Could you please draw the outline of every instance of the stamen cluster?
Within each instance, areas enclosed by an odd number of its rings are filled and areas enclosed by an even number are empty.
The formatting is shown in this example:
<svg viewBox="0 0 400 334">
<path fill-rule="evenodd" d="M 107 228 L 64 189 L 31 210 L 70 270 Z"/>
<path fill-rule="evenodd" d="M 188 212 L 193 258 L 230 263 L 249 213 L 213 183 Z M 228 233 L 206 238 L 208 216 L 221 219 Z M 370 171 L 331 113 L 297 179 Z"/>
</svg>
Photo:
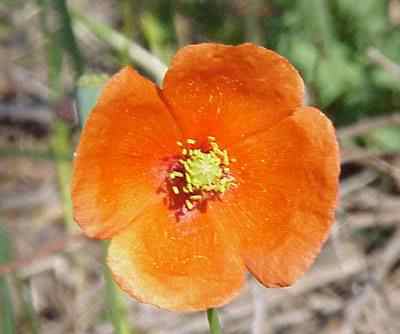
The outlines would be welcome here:
<svg viewBox="0 0 400 334">
<path fill-rule="evenodd" d="M 235 180 L 230 174 L 230 164 L 236 160 L 230 158 L 226 149 L 221 149 L 217 143 L 215 138 L 210 136 L 208 139 L 209 149 L 206 151 L 196 147 L 196 141 L 193 139 L 187 139 L 185 144 L 178 141 L 177 143 L 181 150 L 182 158 L 178 161 L 179 163 L 177 167 L 169 173 L 169 177 L 172 183 L 172 192 L 176 195 L 185 195 L 185 206 L 188 210 L 192 210 L 198 202 L 208 198 L 212 195 L 217 195 L 223 193 L 235 185 Z"/>
</svg>

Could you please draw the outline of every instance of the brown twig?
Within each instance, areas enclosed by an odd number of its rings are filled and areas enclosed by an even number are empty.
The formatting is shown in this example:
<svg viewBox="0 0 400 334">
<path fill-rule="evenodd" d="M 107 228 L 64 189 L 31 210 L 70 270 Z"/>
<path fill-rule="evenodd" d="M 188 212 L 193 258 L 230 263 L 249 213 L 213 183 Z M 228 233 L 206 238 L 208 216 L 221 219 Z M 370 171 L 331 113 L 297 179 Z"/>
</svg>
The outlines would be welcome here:
<svg viewBox="0 0 400 334">
<path fill-rule="evenodd" d="M 341 162 L 342 164 L 353 163 L 357 162 L 364 161 L 371 158 L 379 158 L 388 154 L 393 154 L 397 152 L 381 150 L 361 149 L 360 148 L 348 149 L 345 148 L 341 150 Z"/>
<path fill-rule="evenodd" d="M 353 125 L 345 127 L 340 128 L 337 132 L 338 137 L 342 141 L 353 137 L 361 135 L 373 130 L 387 126 L 392 125 L 400 125 L 400 113 L 398 112 L 392 114 L 361 121 Z"/>
<path fill-rule="evenodd" d="M 378 280 L 382 280 L 387 274 L 395 263 L 400 257 L 400 228 L 398 228 L 396 232 L 391 239 L 387 245 L 382 253 L 379 268 L 378 266 L 376 274 Z"/>
</svg>

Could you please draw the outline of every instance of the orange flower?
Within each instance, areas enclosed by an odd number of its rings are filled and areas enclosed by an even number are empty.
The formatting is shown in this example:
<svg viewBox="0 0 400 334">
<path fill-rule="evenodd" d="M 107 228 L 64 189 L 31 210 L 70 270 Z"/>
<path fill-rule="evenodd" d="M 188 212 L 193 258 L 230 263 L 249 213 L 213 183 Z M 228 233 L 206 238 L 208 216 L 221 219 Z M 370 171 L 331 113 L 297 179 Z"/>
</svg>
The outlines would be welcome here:
<svg viewBox="0 0 400 334">
<path fill-rule="evenodd" d="M 281 287 L 290 285 L 305 272 L 319 252 L 333 222 L 337 196 L 339 167 L 338 148 L 333 127 L 328 119 L 317 109 L 304 106 L 304 84 L 298 73 L 288 61 L 272 51 L 250 44 L 231 46 L 210 43 L 188 46 L 177 53 L 160 89 L 129 67 L 123 69 L 109 80 L 83 131 L 75 160 L 72 195 L 76 220 L 88 236 L 101 239 L 112 239 L 107 260 L 116 282 L 128 293 L 140 301 L 172 310 L 193 311 L 223 305 L 237 295 L 244 282 L 246 270 L 251 272 L 265 287 Z"/>
</svg>

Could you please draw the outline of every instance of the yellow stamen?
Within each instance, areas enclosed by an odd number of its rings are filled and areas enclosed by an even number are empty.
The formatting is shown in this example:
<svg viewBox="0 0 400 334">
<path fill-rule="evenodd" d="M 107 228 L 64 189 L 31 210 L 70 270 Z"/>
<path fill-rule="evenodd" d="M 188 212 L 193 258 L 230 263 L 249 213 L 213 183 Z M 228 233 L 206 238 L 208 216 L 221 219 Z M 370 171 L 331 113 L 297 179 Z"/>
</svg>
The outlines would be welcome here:
<svg viewBox="0 0 400 334">
<path fill-rule="evenodd" d="M 178 177 L 184 177 L 184 174 L 178 171 L 172 171 L 169 175 L 171 179 L 174 179 Z"/>
<path fill-rule="evenodd" d="M 190 196 L 190 199 L 196 201 L 196 200 L 200 200 L 204 197 L 201 195 L 194 195 Z"/>
<path fill-rule="evenodd" d="M 193 203 L 189 200 L 185 200 L 185 204 L 188 210 L 192 210 L 194 207 Z"/>
<path fill-rule="evenodd" d="M 208 139 L 209 145 L 209 150 L 203 151 L 203 149 L 195 146 L 197 142 L 195 139 L 189 138 L 183 143 L 179 141 L 177 143 L 181 150 L 182 157 L 178 161 L 181 166 L 176 170 L 169 172 L 170 179 L 180 178 L 179 183 L 172 183 L 172 192 L 176 195 L 183 193 L 184 198 L 184 207 L 188 210 L 194 209 L 198 203 L 209 198 L 209 193 L 216 194 L 221 194 L 236 185 L 235 180 L 230 174 L 229 164 L 237 160 L 229 157 L 227 150 L 219 147 L 215 137 L 209 135 Z"/>
</svg>

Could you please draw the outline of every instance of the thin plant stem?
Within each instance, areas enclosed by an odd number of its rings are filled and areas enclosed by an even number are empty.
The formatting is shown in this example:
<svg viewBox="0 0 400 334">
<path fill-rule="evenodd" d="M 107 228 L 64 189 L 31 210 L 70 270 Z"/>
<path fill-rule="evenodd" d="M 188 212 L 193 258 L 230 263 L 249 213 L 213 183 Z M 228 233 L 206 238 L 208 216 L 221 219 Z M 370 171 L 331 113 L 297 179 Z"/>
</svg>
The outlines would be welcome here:
<svg viewBox="0 0 400 334">
<path fill-rule="evenodd" d="M 84 65 L 71 27 L 71 21 L 65 0 L 59 0 L 51 2 L 47 0 L 36 0 L 41 8 L 42 22 L 42 29 L 45 37 L 48 41 L 47 51 L 48 55 L 49 83 L 51 88 L 50 101 L 51 105 L 56 105 L 62 96 L 63 92 L 62 73 L 64 54 L 70 54 L 75 66 L 75 75 L 79 76 L 82 71 Z M 64 221 L 67 230 L 71 229 L 73 225 L 72 206 L 70 196 L 71 163 L 67 160 L 55 160 L 55 164 L 63 209 Z M 70 127 L 62 120 L 58 118 L 53 126 L 51 140 L 50 144 L 51 150 L 55 156 L 67 156 L 71 155 L 71 150 Z M 54 16 L 63 29 L 56 29 L 50 25 L 50 17 Z"/>
<path fill-rule="evenodd" d="M 212 308 L 211 308 L 207 310 L 207 317 L 211 334 L 222 334 L 222 332 L 218 316 L 217 310 Z"/>
<path fill-rule="evenodd" d="M 17 294 L 18 298 L 22 301 L 21 302 L 24 315 L 23 321 L 26 322 L 27 326 L 26 331 L 32 334 L 40 334 L 40 326 L 39 319 L 35 311 L 32 298 L 32 293 L 30 285 L 30 279 L 23 279 L 16 275 L 15 280 L 16 280 Z"/>
<path fill-rule="evenodd" d="M 74 33 L 72 29 L 71 21 L 71 17 L 69 11 L 66 0 L 52 0 L 52 5 L 57 13 L 59 17 L 59 22 L 61 23 L 61 27 L 59 33 L 59 37 L 61 42 L 59 42 L 59 47 L 64 49 L 64 52 L 71 57 L 75 72 L 75 77 L 78 77 L 82 75 L 84 68 L 84 62 L 79 49 Z"/>
<path fill-rule="evenodd" d="M 255 0 L 247 2 L 245 9 L 244 22 L 245 28 L 246 40 L 250 41 L 257 44 L 263 44 L 264 40 L 263 31 L 261 26 L 260 17 L 260 12 L 264 4 L 262 0 Z"/>
<path fill-rule="evenodd" d="M 251 334 L 271 334 L 272 329 L 265 326 L 266 322 L 266 318 L 268 313 L 268 308 L 267 301 L 264 289 L 258 283 L 253 280 L 251 283 L 251 291 L 253 299 L 254 310 L 253 315 L 251 330 Z"/>
<path fill-rule="evenodd" d="M 105 264 L 104 269 L 104 275 L 105 283 L 107 312 L 116 334 L 134 334 L 134 331 L 131 327 L 127 318 L 127 308 L 119 290 L 113 281 L 111 272 Z M 83 126 L 95 104 L 98 97 L 108 77 L 104 75 L 93 75 L 85 75 L 78 80 L 77 91 L 77 102 L 81 126 Z M 103 242 L 104 260 L 104 264 L 108 246 L 107 242 Z"/>
<path fill-rule="evenodd" d="M 94 34 L 98 39 L 102 40 L 108 44 L 114 49 L 120 52 L 127 50 L 130 58 L 134 63 L 140 66 L 153 76 L 158 83 L 161 83 L 167 68 L 160 60 L 148 51 L 134 42 L 130 41 L 127 37 L 108 26 L 98 21 L 95 21 L 70 8 L 70 12 L 73 19 L 73 28 L 78 36 L 88 32 Z"/>
<path fill-rule="evenodd" d="M 108 305 L 107 312 L 116 334 L 134 334 L 133 330 L 131 329 L 127 320 L 126 313 L 127 313 L 126 306 L 118 289 L 113 281 L 111 272 L 109 268 L 105 264 L 104 269 L 104 273 L 106 293 L 106 305 Z M 107 242 L 103 242 L 104 256 L 106 256 L 107 250 Z"/>
<path fill-rule="evenodd" d="M 11 288 L 6 276 L 0 276 L 0 332 L 6 334 L 16 334 L 16 325 L 14 308 L 11 296 Z M 11 241 L 5 228 L 1 226 L 2 222 L 0 222 L 0 264 L 4 264 L 10 261 L 12 256 Z"/>
<path fill-rule="evenodd" d="M 65 225 L 68 230 L 72 230 L 73 224 L 72 203 L 70 197 L 70 184 L 72 171 L 71 166 L 71 160 L 59 160 L 55 159 L 55 164 L 57 172 L 58 182 L 61 198 Z M 55 156 L 65 156 L 70 158 L 72 156 L 71 147 L 71 142 L 69 134 L 70 128 L 61 120 L 57 120 L 53 128 L 53 132 L 51 140 L 51 147 Z"/>
<path fill-rule="evenodd" d="M 122 0 L 120 6 L 121 12 L 121 16 L 123 19 L 123 32 L 125 36 L 128 40 L 132 40 L 133 39 L 135 18 L 134 17 L 134 5 L 135 5 L 134 1 L 130 0 Z M 121 63 L 124 64 L 129 64 L 130 62 L 129 52 L 128 47 L 124 50 L 122 50 L 120 58 L 121 58 Z"/>
<path fill-rule="evenodd" d="M 75 42 L 74 33 L 71 27 L 63 30 L 59 33 L 57 31 L 52 33 L 44 23 L 44 31 L 46 35 L 50 40 L 49 47 L 49 64 L 50 74 L 49 79 L 53 92 L 50 99 L 50 103 L 55 103 L 59 100 L 63 93 L 62 86 L 61 74 L 63 63 L 63 56 L 68 50 L 60 41 L 69 41 L 76 52 L 71 55 L 75 63 L 75 74 L 77 78 L 82 73 L 84 65 L 80 56 L 79 51 Z M 107 269 L 105 275 L 106 287 L 106 305 L 109 305 L 110 316 L 113 326 L 115 334 L 131 334 L 126 317 L 126 308 L 112 280 L 111 275 Z M 64 208 L 63 212 L 67 227 L 73 226 L 73 219 L 72 204 L 70 196 L 70 184 L 72 172 L 71 160 L 63 160 L 55 159 L 56 164 L 59 184 Z M 56 157 L 63 156 L 71 156 L 71 149 L 70 128 L 61 120 L 57 120 L 55 124 L 51 143 L 51 147 Z M 100 80 L 94 81 L 99 84 L 95 87 L 89 86 L 83 82 L 83 86 L 78 84 L 78 90 L 77 94 L 80 110 L 82 120 L 86 118 L 96 101 L 97 97 L 104 82 L 104 76 Z M 63 19 L 64 24 L 70 25 L 71 21 L 67 9 L 65 0 L 57 0 L 55 9 L 59 12 L 59 17 Z M 44 4 L 48 4 L 46 0 L 39 0 L 45 10 Z M 49 11 L 45 11 L 43 18 L 46 19 Z M 93 84 L 93 79 L 89 81 Z"/>
</svg>

